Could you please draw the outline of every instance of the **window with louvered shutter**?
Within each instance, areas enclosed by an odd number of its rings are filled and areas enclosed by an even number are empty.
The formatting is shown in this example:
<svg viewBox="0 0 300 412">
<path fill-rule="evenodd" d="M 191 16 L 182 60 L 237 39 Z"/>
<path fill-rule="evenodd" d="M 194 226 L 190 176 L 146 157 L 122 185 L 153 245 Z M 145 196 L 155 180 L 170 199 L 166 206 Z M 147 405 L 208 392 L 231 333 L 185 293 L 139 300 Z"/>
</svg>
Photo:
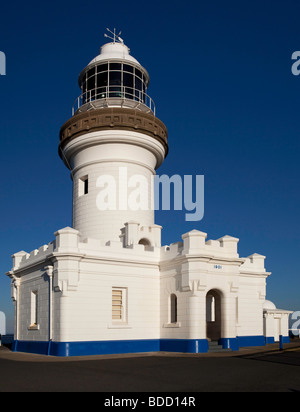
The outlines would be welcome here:
<svg viewBox="0 0 300 412">
<path fill-rule="evenodd" d="M 123 290 L 121 289 L 115 289 L 115 287 L 112 291 L 112 320 L 117 321 L 122 321 L 123 319 Z"/>
</svg>

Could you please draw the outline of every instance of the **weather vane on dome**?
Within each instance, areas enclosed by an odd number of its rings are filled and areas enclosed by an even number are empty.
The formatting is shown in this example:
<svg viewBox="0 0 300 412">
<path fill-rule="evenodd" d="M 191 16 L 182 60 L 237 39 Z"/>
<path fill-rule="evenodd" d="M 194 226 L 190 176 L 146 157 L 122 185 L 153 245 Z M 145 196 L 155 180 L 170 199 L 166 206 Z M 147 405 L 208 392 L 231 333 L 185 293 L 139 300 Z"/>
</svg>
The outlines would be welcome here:
<svg viewBox="0 0 300 412">
<path fill-rule="evenodd" d="M 104 37 L 110 38 L 115 43 L 117 41 L 123 44 L 124 44 L 124 42 L 122 38 L 120 37 L 121 31 L 117 34 L 116 35 L 116 31 L 115 27 L 113 33 L 110 29 L 106 28 L 106 30 L 113 36 L 107 35 L 105 32 Z"/>
</svg>

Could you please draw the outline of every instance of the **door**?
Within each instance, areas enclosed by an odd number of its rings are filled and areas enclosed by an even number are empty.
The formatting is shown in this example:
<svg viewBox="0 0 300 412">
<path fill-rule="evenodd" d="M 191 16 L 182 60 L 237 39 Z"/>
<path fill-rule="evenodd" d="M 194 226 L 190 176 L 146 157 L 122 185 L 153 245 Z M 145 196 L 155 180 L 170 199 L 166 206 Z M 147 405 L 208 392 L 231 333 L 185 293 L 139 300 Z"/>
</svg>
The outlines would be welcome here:
<svg viewBox="0 0 300 412">
<path fill-rule="evenodd" d="M 207 293 L 206 298 L 206 319 L 207 339 L 210 341 L 218 341 L 221 337 L 221 294 L 216 290 L 212 290 Z"/>
</svg>

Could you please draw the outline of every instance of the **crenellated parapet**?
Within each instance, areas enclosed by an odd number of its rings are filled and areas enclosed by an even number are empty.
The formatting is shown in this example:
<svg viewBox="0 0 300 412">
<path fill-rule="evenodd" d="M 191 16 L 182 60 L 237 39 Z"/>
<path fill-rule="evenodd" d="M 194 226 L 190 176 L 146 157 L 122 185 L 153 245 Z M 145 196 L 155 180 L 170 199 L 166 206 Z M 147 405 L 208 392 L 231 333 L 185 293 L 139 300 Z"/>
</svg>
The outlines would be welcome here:
<svg viewBox="0 0 300 412">
<path fill-rule="evenodd" d="M 48 256 L 52 254 L 55 249 L 55 241 L 53 241 L 48 244 L 46 244 L 37 249 L 34 250 L 29 253 L 22 251 L 18 252 L 13 255 L 12 254 L 13 264 L 13 270 L 15 271 L 31 265 L 37 264 L 46 260 Z"/>
<path fill-rule="evenodd" d="M 197 230 L 193 230 L 182 235 L 182 242 L 178 242 L 161 248 L 161 263 L 168 265 L 169 262 L 175 259 L 198 260 L 209 264 L 205 271 L 221 272 L 230 270 L 235 274 L 237 269 L 243 274 L 254 274 L 267 277 L 271 273 L 266 271 L 264 264 L 265 256 L 255 253 L 247 257 L 240 257 L 238 251 L 238 245 L 239 239 L 228 235 L 226 235 L 216 240 L 206 240 L 208 234 Z M 233 270 L 233 267 L 238 268 Z"/>
<path fill-rule="evenodd" d="M 162 258 L 166 258 L 166 259 L 174 254 L 179 254 L 179 250 L 182 255 L 199 255 L 212 257 L 213 256 L 217 256 L 225 258 L 239 258 L 237 247 L 239 239 L 227 235 L 222 237 L 217 240 L 206 240 L 208 234 L 197 230 L 193 230 L 189 232 L 182 235 L 183 242 L 176 243 L 169 246 L 165 246 L 162 251 Z"/>
<path fill-rule="evenodd" d="M 47 245 L 45 245 L 28 253 L 23 250 L 12 255 L 13 261 L 12 272 L 19 272 L 31 267 L 36 266 L 65 255 L 91 256 L 106 256 L 122 252 L 123 259 L 134 254 L 137 256 L 146 252 L 146 256 L 151 256 L 151 252 L 156 252 L 155 256 L 160 254 L 161 234 L 161 226 L 157 225 L 153 225 L 148 227 L 142 226 L 136 222 L 127 222 L 122 230 L 123 234 L 120 237 L 120 241 L 111 241 L 105 242 L 98 239 L 86 238 L 82 238 L 79 231 L 70 227 L 64 228 L 55 232 L 55 239 Z"/>
</svg>

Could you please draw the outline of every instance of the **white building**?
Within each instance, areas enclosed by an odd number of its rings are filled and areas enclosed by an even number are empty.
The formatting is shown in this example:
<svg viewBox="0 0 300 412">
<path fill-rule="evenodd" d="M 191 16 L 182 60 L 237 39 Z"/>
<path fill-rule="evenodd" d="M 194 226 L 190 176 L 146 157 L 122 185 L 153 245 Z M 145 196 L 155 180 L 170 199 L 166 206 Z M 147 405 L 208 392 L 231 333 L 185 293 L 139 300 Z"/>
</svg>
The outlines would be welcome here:
<svg viewBox="0 0 300 412">
<path fill-rule="evenodd" d="M 6 333 L 6 318 L 5 313 L 0 311 L 0 335 L 5 335 Z M 0 346 L 1 344 L 1 338 L 0 340 Z"/>
<path fill-rule="evenodd" d="M 208 240 L 206 233 L 196 230 L 182 235 L 182 242 L 161 246 L 161 226 L 155 224 L 152 208 L 128 208 L 128 186 L 123 183 L 129 181 L 134 188 L 137 182 L 145 182 L 143 196 L 150 200 L 152 191 L 151 180 L 168 153 L 167 128 L 156 116 L 153 101 L 146 93 L 149 80 L 148 72 L 131 55 L 121 39 L 104 45 L 99 56 L 92 60 L 78 77 L 82 93 L 76 102 L 72 116 L 61 128 L 59 150 L 60 156 L 71 172 L 73 183 L 73 228 L 68 227 L 57 231 L 53 241 L 29 253 L 22 251 L 13 255 L 13 268 L 8 274 L 12 281 L 12 297 L 15 307 L 15 335 L 14 350 L 62 356 L 135 352 L 168 351 L 199 353 L 209 351 L 209 341 L 217 341 L 222 347 L 237 350 L 243 346 L 258 346 L 283 336 L 284 342 L 288 341 L 288 313 L 280 314 L 265 306 L 266 280 L 270 273 L 264 269 L 264 256 L 254 254 L 244 259 L 239 256 L 237 248 L 239 239 L 227 235 L 217 240 Z M 112 210 L 100 210 L 109 199 Z M 275 328 L 270 318 L 281 317 Z M 109 181 L 116 188 L 116 192 L 107 190 Z"/>
</svg>

